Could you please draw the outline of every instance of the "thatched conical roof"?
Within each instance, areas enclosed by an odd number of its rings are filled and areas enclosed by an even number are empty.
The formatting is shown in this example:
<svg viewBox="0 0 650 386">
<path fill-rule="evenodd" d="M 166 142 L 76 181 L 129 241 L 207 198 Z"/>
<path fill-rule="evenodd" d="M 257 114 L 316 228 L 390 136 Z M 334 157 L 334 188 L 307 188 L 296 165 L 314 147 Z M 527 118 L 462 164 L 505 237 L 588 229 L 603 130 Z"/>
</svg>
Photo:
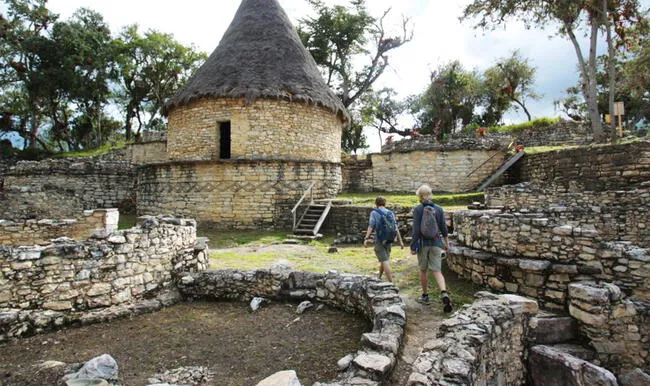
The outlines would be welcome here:
<svg viewBox="0 0 650 386">
<path fill-rule="evenodd" d="M 285 12 L 276 0 L 242 0 L 232 22 L 223 36 L 219 45 L 193 77 L 166 104 L 166 111 L 203 97 L 245 98 L 249 103 L 258 98 L 284 99 L 319 105 L 339 114 L 344 120 L 348 119 L 347 111 L 339 99 L 329 88 L 324 81 L 314 60 L 302 44 L 297 33 Z"/>
</svg>

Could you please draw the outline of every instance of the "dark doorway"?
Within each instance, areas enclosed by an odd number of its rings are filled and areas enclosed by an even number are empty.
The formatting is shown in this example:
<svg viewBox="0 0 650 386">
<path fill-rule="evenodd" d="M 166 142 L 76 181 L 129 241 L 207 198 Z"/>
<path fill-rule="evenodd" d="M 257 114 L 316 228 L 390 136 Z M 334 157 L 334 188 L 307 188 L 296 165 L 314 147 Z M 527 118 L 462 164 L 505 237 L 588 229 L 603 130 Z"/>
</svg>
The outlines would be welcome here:
<svg viewBox="0 0 650 386">
<path fill-rule="evenodd" d="M 220 138 L 220 153 L 219 159 L 231 159 L 231 121 L 225 122 L 219 122 Z"/>
</svg>

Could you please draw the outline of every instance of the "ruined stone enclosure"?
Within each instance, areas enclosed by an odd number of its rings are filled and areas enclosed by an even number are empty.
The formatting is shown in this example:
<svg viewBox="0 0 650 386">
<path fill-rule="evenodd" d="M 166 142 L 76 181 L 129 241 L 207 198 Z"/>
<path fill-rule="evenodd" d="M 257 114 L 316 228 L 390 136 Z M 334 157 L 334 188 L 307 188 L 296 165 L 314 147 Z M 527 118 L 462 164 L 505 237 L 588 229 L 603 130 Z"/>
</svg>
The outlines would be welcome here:
<svg viewBox="0 0 650 386">
<path fill-rule="evenodd" d="M 4 341 L 70 325 L 90 323 L 156 310 L 189 298 L 245 300 L 260 296 L 281 301 L 311 301 L 361 315 L 373 328 L 362 336 L 358 350 L 339 361 L 340 374 L 326 385 L 385 385 L 395 367 L 409 318 L 398 288 L 373 278 L 342 273 L 317 274 L 293 271 L 282 264 L 258 271 L 209 271 L 206 244 L 196 238 L 196 220 L 229 229 L 288 229 L 291 209 L 308 186 L 314 183 L 313 198 L 333 198 L 341 191 L 411 192 L 424 182 L 448 192 L 474 191 L 512 155 L 506 144 L 586 144 L 592 139 L 586 127 L 563 122 L 551 131 L 529 133 L 516 138 L 491 135 L 479 139 L 460 136 L 442 145 L 425 136 L 397 142 L 364 160 L 340 159 L 341 128 L 348 119 L 346 111 L 326 86 L 276 0 L 244 0 L 223 40 L 197 74 L 166 106 L 169 119 L 168 137 L 133 145 L 95 160 L 57 159 L 8 165 L 0 162 L 0 332 Z M 629 378 L 646 379 L 650 366 L 650 244 L 650 142 L 641 142 L 525 155 L 485 192 L 486 209 L 448 213 L 455 234 L 447 262 L 454 271 L 495 293 L 480 292 L 475 303 L 450 316 L 432 335 L 413 364 L 407 385 L 462 384 L 560 384 L 570 378 L 575 384 L 629 384 Z M 323 227 L 331 233 L 358 234 L 367 226 L 368 208 L 336 207 Z M 134 209 L 142 216 L 139 225 L 128 230 L 116 230 L 116 209 Z M 408 235 L 410 207 L 397 211 L 404 231 Z M 580 342 L 582 346 L 556 345 Z"/>
</svg>

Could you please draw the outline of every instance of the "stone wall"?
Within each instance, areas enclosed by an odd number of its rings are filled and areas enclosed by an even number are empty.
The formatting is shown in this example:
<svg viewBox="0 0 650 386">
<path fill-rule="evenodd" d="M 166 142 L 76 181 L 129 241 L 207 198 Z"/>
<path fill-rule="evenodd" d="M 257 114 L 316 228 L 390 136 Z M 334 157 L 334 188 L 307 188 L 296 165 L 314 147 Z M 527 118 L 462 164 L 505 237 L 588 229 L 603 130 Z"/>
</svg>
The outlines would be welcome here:
<svg viewBox="0 0 650 386">
<path fill-rule="evenodd" d="M 169 217 L 145 217 L 139 226 L 80 242 L 65 238 L 54 240 L 51 244 L 13 247 L 0 247 L 0 271 L 2 275 L 0 282 L 0 340 L 17 337 L 76 322 L 100 321 L 104 319 L 134 312 L 135 307 L 172 287 L 175 272 L 201 270 L 207 267 L 206 246 L 196 246 L 196 221 Z"/>
<path fill-rule="evenodd" d="M 342 123 L 337 115 L 322 107 L 280 100 L 270 100 L 258 99 L 249 105 L 242 99 L 219 99 L 205 98 L 186 105 L 177 107 L 170 112 L 168 127 L 168 157 L 173 160 L 216 160 L 220 158 L 220 135 L 219 122 L 231 121 L 231 157 L 237 159 L 291 159 L 332 162 L 340 162 Z"/>
<path fill-rule="evenodd" d="M 500 167 L 506 157 L 505 150 L 461 150 L 439 151 L 418 151 L 382 154 L 373 154 L 372 158 L 373 190 L 377 191 L 414 193 L 421 184 L 429 184 L 435 192 L 464 192 L 474 190 Z"/>
<path fill-rule="evenodd" d="M 100 208 L 122 208 L 132 206 L 135 202 L 136 170 L 131 162 L 121 161 L 102 161 L 92 158 L 69 158 L 65 159 L 49 159 L 41 161 L 21 161 L 11 168 L 4 176 L 4 185 L 0 193 L 0 218 L 16 220 L 39 218 L 75 218 L 85 210 Z"/>
<path fill-rule="evenodd" d="M 526 147 L 543 146 L 587 145 L 593 143 L 593 132 L 590 125 L 581 122 L 567 121 L 563 120 L 549 127 L 531 127 L 520 133 L 514 133 L 515 143 Z"/>
<path fill-rule="evenodd" d="M 578 320 L 581 334 L 588 339 L 589 344 L 598 354 L 597 363 L 619 374 L 638 367 L 646 371 L 650 370 L 650 302 L 626 298 L 617 286 L 609 283 L 597 284 L 576 283 L 569 286 L 569 310 L 571 315 Z"/>
<path fill-rule="evenodd" d="M 346 157 L 342 159 L 342 190 L 345 192 L 373 192 L 373 175 L 371 155 L 367 155 L 368 158 L 359 160 L 355 157 Z"/>
<path fill-rule="evenodd" d="M 562 185 L 529 183 L 487 189 L 485 196 L 487 207 L 502 207 L 507 211 L 528 210 L 532 212 L 544 212 L 545 216 L 556 222 L 587 229 L 595 229 L 603 240 L 610 241 L 627 241 L 644 248 L 650 247 L 650 181 L 628 190 L 604 191 L 600 192 L 584 191 L 576 184 L 568 188 Z"/>
<path fill-rule="evenodd" d="M 64 219 L 60 220 L 46 219 L 37 220 L 35 219 L 16 222 L 7 220 L 0 220 L 0 245 L 11 246 L 32 245 L 46 243 L 50 240 L 65 236 L 77 240 L 84 240 L 94 235 L 101 235 L 107 233 L 111 233 L 118 229 L 119 212 L 115 209 L 99 209 L 95 210 L 84 211 L 83 217 L 72 219 Z"/>
<path fill-rule="evenodd" d="M 521 385 L 526 383 L 526 371 L 525 360 L 526 356 L 525 337 L 527 332 L 529 319 L 539 311 L 535 301 L 514 295 L 503 295 L 499 296 L 479 291 L 478 298 L 471 306 L 461 309 L 451 317 L 443 321 L 435 338 L 425 343 L 421 353 L 412 365 L 413 369 L 406 386 L 445 385 Z"/>
<path fill-rule="evenodd" d="M 294 271 L 287 265 L 277 264 L 266 270 L 247 271 L 233 270 L 208 271 L 183 274 L 179 281 L 179 287 L 184 296 L 192 298 L 225 299 L 244 301 L 249 301 L 254 297 L 261 297 L 274 300 L 293 301 L 309 301 L 321 303 L 353 313 L 361 314 L 372 323 L 372 331 L 362 335 L 360 349 L 340 360 L 338 364 L 341 373 L 333 383 L 317 383 L 322 386 L 384 384 L 389 377 L 397 362 L 397 356 L 402 343 L 406 321 L 405 306 L 399 295 L 398 289 L 389 283 L 365 276 L 331 273 L 322 274 Z"/>
<path fill-rule="evenodd" d="M 340 164 L 315 162 L 230 160 L 217 162 L 182 162 L 142 166 L 140 170 L 137 196 L 138 214 L 172 213 L 179 216 L 195 218 L 199 221 L 211 222 L 216 228 L 254 229 L 291 228 L 292 224 L 291 210 L 313 181 L 317 181 L 313 197 L 317 199 L 334 197 L 340 189 Z"/>
<path fill-rule="evenodd" d="M 127 145 L 127 150 L 130 162 L 134 163 L 143 164 L 165 162 L 168 160 L 167 153 L 167 142 L 163 140 L 161 141 L 139 142 Z"/>
<path fill-rule="evenodd" d="M 374 210 L 374 207 L 362 206 L 352 206 L 348 205 L 342 206 L 333 205 L 328 216 L 322 225 L 321 232 L 326 235 L 363 236 L 367 230 L 368 226 L 370 213 Z M 412 207 L 393 207 L 389 205 L 389 209 L 395 213 L 399 229 L 402 236 L 406 238 L 411 237 L 413 217 Z M 445 211 L 445 216 L 448 229 L 450 234 L 453 230 L 453 219 L 454 213 L 450 211 Z"/>
<path fill-rule="evenodd" d="M 606 281 L 615 283 L 630 295 L 643 299 L 650 299 L 650 257 L 646 250 L 624 242 L 603 242 L 597 231 L 568 225 L 559 225 L 540 213 L 504 213 L 494 211 L 457 211 L 454 215 L 454 224 L 457 235 L 457 244 L 448 255 L 447 260 L 450 268 L 464 277 L 496 290 L 520 293 L 537 299 L 547 308 L 566 309 L 568 283 L 580 281 Z"/>
<path fill-rule="evenodd" d="M 627 144 L 595 146 L 587 148 L 566 149 L 527 155 L 518 163 L 517 170 L 513 171 L 517 175 L 518 181 L 545 182 L 552 182 L 567 186 L 574 182 L 578 182 L 588 191 L 599 191 L 625 189 L 643 182 L 650 180 L 650 141 L 646 140 Z"/>
</svg>

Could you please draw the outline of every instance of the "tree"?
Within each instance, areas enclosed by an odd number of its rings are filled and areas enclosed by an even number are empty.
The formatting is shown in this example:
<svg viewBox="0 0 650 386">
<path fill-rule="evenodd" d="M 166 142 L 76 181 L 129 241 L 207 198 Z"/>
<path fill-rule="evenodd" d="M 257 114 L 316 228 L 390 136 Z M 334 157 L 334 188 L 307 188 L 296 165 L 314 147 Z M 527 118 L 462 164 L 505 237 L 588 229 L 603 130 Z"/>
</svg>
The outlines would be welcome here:
<svg viewBox="0 0 650 386">
<path fill-rule="evenodd" d="M 611 32 L 611 27 L 614 26 L 614 31 L 620 39 L 625 39 L 627 30 L 639 21 L 640 16 L 638 0 L 528 0 L 514 1 L 492 0 L 473 0 L 464 10 L 461 20 L 478 16 L 475 28 L 492 29 L 503 24 L 510 18 L 518 18 L 528 27 L 535 25 L 544 28 L 550 24 L 559 26 L 556 33 L 569 39 L 575 50 L 581 75 L 581 91 L 586 102 L 588 114 L 595 136 L 601 138 L 604 134 L 597 99 L 597 82 L 596 78 L 597 46 L 599 35 L 604 30 L 606 35 Z M 585 56 L 576 35 L 585 30 L 589 38 L 588 56 Z M 610 59 L 614 61 L 613 38 L 607 39 L 610 55 Z"/>
<path fill-rule="evenodd" d="M 122 107 L 125 115 L 125 122 L 124 129 L 127 140 L 131 138 L 132 134 L 139 136 L 143 129 L 159 129 L 163 126 L 162 111 L 165 100 L 173 95 L 189 78 L 198 68 L 208 56 L 204 53 L 197 52 L 194 47 L 187 47 L 174 40 L 173 36 L 153 30 L 147 31 L 144 35 L 140 35 L 137 25 L 131 25 L 124 28 L 117 39 L 113 42 L 116 52 L 118 64 L 117 68 L 119 80 L 117 92 L 117 100 Z M 133 119 L 137 120 L 137 130 L 133 134 Z"/>
<path fill-rule="evenodd" d="M 518 51 L 514 51 L 510 57 L 499 59 L 495 65 L 484 72 L 484 84 L 486 88 L 488 107 L 487 105 L 486 112 L 494 115 L 492 124 L 499 122 L 501 120 L 503 113 L 512 108 L 512 103 L 514 103 L 516 108 L 520 108 L 526 114 L 528 121 L 532 120 L 531 114 L 526 106 L 526 99 L 541 99 L 533 90 L 533 85 L 535 81 L 535 75 L 536 69 L 528 63 L 526 59 L 522 58 Z"/>
<path fill-rule="evenodd" d="M 299 22 L 298 32 L 304 45 L 321 68 L 326 82 L 335 92 L 347 109 L 352 110 L 363 95 L 369 91 L 388 66 L 388 53 L 410 41 L 412 37 L 408 19 L 402 19 L 401 36 L 389 36 L 384 26 L 384 22 L 391 9 L 386 10 L 381 17 L 376 18 L 368 14 L 364 0 L 351 0 L 351 7 L 335 6 L 327 7 L 321 0 L 308 0 L 316 12 L 316 17 L 305 18 Z M 353 122 L 345 129 L 350 132 L 344 134 L 344 138 L 363 135 Z M 355 151 L 359 148 L 349 148 L 348 145 L 364 143 L 358 139 L 342 142 L 344 151 Z M 363 66 L 355 65 L 364 60 Z"/>
<path fill-rule="evenodd" d="M 432 134 L 441 139 L 447 134 L 455 132 L 459 121 L 464 125 L 470 123 L 474 118 L 474 111 L 481 103 L 483 97 L 481 82 L 477 73 L 465 70 L 460 61 L 453 61 L 442 65 L 431 73 L 431 82 L 426 91 L 415 100 L 412 109 L 415 114 L 420 125 L 420 133 L 425 134 Z"/>
<path fill-rule="evenodd" d="M 57 18 L 45 6 L 46 0 L 7 0 L 7 15 L 0 15 L 0 74 L 0 101 L 2 108 L 1 129 L 5 132 L 15 132 L 23 138 L 23 147 L 36 147 L 43 117 L 43 100 L 39 86 L 44 77 L 40 67 L 40 59 L 38 53 L 34 52 L 36 48 L 47 47 L 41 44 L 48 29 Z"/>
</svg>

